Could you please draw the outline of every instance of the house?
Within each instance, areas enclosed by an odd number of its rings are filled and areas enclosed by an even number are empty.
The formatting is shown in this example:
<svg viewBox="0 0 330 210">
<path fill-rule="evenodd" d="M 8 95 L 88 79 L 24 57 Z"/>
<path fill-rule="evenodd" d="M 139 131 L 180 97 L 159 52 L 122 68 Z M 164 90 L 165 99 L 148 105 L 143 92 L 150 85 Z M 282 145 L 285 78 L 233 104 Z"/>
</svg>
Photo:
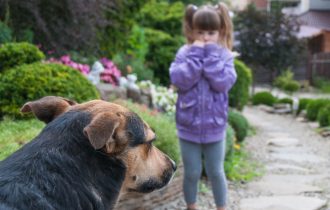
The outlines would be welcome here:
<svg viewBox="0 0 330 210">
<path fill-rule="evenodd" d="M 306 38 L 308 42 L 308 48 L 310 53 L 313 54 L 323 52 L 330 52 L 330 0 L 301 0 L 300 4 L 296 7 L 292 7 L 284 8 L 283 11 L 286 14 L 292 15 L 296 15 L 301 25 L 299 33 L 296 35 L 300 38 Z"/>
</svg>

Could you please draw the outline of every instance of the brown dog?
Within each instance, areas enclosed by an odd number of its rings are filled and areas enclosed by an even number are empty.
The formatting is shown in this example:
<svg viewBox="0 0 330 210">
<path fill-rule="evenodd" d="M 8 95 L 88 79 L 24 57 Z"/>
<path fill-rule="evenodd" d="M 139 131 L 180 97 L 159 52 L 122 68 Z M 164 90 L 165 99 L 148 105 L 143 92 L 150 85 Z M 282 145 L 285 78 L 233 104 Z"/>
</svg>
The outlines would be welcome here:
<svg viewBox="0 0 330 210">
<path fill-rule="evenodd" d="M 33 112 L 36 117 L 48 124 L 41 133 L 32 141 L 0 163 L 0 209 L 112 209 L 118 198 L 119 194 L 132 191 L 146 193 L 161 188 L 169 182 L 176 168 L 175 163 L 167 156 L 151 144 L 157 138 L 150 128 L 139 116 L 122 106 L 100 100 L 96 100 L 80 104 L 64 98 L 52 96 L 48 96 L 39 100 L 27 103 L 22 107 L 21 112 Z"/>
</svg>

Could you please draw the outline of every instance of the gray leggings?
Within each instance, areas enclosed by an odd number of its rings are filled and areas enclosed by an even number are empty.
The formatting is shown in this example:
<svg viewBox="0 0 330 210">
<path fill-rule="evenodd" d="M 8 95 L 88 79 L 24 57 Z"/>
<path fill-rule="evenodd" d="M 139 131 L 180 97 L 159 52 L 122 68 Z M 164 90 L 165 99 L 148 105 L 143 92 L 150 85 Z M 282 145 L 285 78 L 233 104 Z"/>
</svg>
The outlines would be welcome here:
<svg viewBox="0 0 330 210">
<path fill-rule="evenodd" d="M 184 168 L 184 178 L 183 185 L 184 197 L 187 204 L 192 204 L 196 203 L 197 193 L 198 187 L 198 182 L 200 178 L 202 170 L 202 154 L 204 158 L 204 163 L 207 175 L 211 182 L 212 186 L 213 196 L 217 207 L 223 207 L 226 205 L 227 185 L 226 177 L 224 171 L 225 144 L 225 140 L 217 142 L 206 144 L 200 144 L 191 142 L 184 140 L 180 140 L 180 144 L 181 152 Z"/>
</svg>

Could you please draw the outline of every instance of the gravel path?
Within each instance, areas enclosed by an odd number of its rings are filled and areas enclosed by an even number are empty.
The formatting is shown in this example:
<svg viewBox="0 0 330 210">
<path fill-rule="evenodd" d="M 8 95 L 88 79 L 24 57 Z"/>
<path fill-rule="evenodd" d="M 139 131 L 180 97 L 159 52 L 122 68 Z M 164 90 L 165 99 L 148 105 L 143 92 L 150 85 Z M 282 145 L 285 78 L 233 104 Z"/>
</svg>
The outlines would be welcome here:
<svg viewBox="0 0 330 210">
<path fill-rule="evenodd" d="M 289 195 L 293 194 L 305 198 L 321 199 L 324 203 L 318 207 L 312 208 L 307 207 L 303 209 L 313 210 L 317 209 L 322 210 L 330 210 L 323 204 L 330 201 L 330 138 L 325 138 L 316 133 L 314 129 L 309 123 L 299 122 L 290 115 L 279 115 L 269 114 L 257 107 L 246 107 L 243 113 L 247 118 L 252 126 L 256 128 L 257 135 L 248 137 L 245 141 L 245 147 L 252 155 L 253 159 L 258 162 L 262 163 L 265 169 L 264 175 L 249 183 L 237 183 L 229 182 L 229 193 L 228 210 L 247 210 L 247 208 L 242 206 L 247 201 L 264 196 L 272 197 L 282 195 Z M 207 191 L 199 194 L 198 202 L 201 210 L 206 210 L 215 209 L 211 190 L 205 190 Z M 186 208 L 182 196 L 175 201 L 163 207 L 156 208 L 160 210 L 182 210 Z M 297 141 L 297 145 L 287 145 L 283 147 L 277 145 L 269 146 L 269 140 L 277 138 Z M 289 188 L 287 185 L 298 183 L 301 177 L 304 178 L 304 182 L 312 182 L 310 188 L 304 188 L 297 192 L 297 187 Z M 267 209 L 283 210 L 284 208 L 276 206 Z M 256 207 L 250 207 L 249 210 L 260 209 Z M 201 182 L 209 186 L 205 180 Z M 264 182 L 268 178 L 268 183 Z M 277 186 L 276 183 L 282 183 Z M 313 175 L 313 180 L 310 179 Z"/>
</svg>

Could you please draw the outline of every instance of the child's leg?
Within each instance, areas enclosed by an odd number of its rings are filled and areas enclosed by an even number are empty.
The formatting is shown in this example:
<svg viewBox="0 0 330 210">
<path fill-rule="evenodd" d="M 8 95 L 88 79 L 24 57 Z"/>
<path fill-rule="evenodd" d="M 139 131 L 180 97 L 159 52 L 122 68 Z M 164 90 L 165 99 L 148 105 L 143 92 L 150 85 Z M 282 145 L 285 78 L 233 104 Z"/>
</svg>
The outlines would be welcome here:
<svg viewBox="0 0 330 210">
<path fill-rule="evenodd" d="M 181 153 L 184 169 L 184 175 L 183 186 L 184 198 L 188 206 L 194 206 L 191 204 L 195 204 L 197 199 L 198 182 L 200 178 L 202 169 L 201 160 L 201 145 L 199 144 L 183 140 L 180 140 L 180 143 Z"/>
<path fill-rule="evenodd" d="M 212 185 L 212 189 L 214 197 L 215 202 L 218 208 L 221 207 L 225 207 L 226 203 L 227 195 L 227 182 L 226 177 L 224 171 L 225 146 L 225 140 L 222 140 L 222 141 L 214 143 L 206 144 L 203 145 L 203 153 L 205 160 L 205 167 L 207 175 L 210 180 Z"/>
</svg>

